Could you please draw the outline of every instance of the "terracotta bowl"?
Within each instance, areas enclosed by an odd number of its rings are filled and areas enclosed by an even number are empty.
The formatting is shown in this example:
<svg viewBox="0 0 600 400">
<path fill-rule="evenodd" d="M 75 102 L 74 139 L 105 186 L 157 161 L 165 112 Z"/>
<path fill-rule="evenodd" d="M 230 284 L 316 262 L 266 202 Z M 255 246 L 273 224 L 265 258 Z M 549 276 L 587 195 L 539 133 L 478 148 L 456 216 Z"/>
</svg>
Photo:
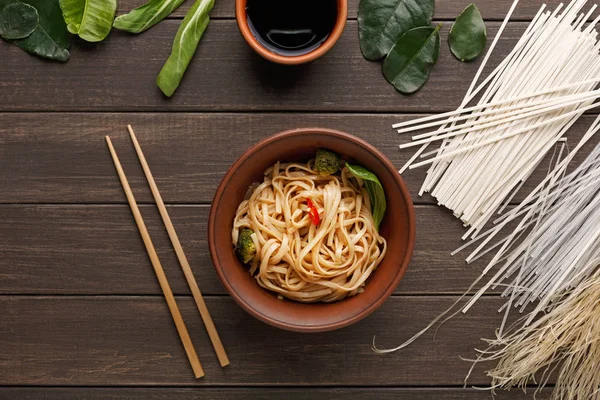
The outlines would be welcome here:
<svg viewBox="0 0 600 400">
<path fill-rule="evenodd" d="M 231 166 L 216 191 L 209 218 L 208 237 L 211 256 L 217 273 L 224 286 L 236 302 L 253 316 L 273 326 L 292 331 L 315 332 L 337 329 L 354 323 L 364 318 L 381 306 L 398 285 L 406 270 L 412 254 L 415 238 L 415 222 L 414 209 L 410 196 L 403 180 L 391 162 L 379 151 L 365 141 L 343 132 L 318 128 L 306 128 L 287 131 L 272 136 L 251 147 Z M 308 161 L 320 147 L 336 151 L 346 160 L 360 164 L 376 174 L 384 187 L 388 208 L 379 230 L 388 242 L 388 251 L 382 262 L 366 283 L 364 292 L 334 303 L 317 303 L 305 304 L 289 300 L 279 300 L 273 293 L 261 288 L 235 254 L 231 241 L 231 230 L 236 210 L 252 182 L 262 182 L 263 171 L 276 162 Z"/>
<path fill-rule="evenodd" d="M 338 12 L 336 21 L 332 31 L 328 37 L 322 45 L 308 53 L 296 56 L 288 56 L 277 54 L 261 45 L 252 32 L 249 26 L 246 12 L 247 0 L 236 0 L 236 18 L 238 26 L 242 35 L 251 48 L 264 58 L 273 62 L 286 65 L 294 65 L 306 63 L 316 60 L 322 56 L 331 49 L 340 37 L 345 27 L 348 13 L 348 0 L 337 0 L 337 6 Z"/>
</svg>

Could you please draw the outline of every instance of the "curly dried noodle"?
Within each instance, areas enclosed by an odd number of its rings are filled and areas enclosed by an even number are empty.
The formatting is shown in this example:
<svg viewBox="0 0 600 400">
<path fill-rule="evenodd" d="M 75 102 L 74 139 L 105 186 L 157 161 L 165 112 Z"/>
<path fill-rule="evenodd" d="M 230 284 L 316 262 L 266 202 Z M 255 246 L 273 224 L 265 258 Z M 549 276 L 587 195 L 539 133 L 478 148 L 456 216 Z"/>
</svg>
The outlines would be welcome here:
<svg viewBox="0 0 600 400">
<path fill-rule="evenodd" d="M 264 180 L 238 208 L 232 232 L 232 243 L 237 244 L 240 228 L 251 228 L 254 232 L 252 238 L 258 252 L 250 267 L 250 273 L 255 276 L 260 286 L 289 299 L 304 302 L 333 302 L 362 292 L 367 279 L 380 263 L 385 255 L 387 247 L 385 239 L 379 235 L 373 221 L 369 196 L 362 182 L 356 178 L 345 168 L 338 175 L 322 176 L 313 169 L 314 165 L 312 161 L 305 164 L 294 163 L 282 164 L 278 163 L 266 170 Z M 312 222 L 307 212 L 307 199 L 311 199 L 318 211 L 320 218 L 318 226 Z"/>
</svg>

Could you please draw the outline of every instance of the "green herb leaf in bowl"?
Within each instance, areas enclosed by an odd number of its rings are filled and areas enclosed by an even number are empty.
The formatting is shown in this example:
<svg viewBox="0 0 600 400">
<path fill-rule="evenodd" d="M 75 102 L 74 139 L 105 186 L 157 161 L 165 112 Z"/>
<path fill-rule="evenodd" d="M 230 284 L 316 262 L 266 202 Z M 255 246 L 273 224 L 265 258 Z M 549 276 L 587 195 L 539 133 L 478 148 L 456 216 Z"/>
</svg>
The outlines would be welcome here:
<svg viewBox="0 0 600 400">
<path fill-rule="evenodd" d="M 363 180 L 366 188 L 369 194 L 372 210 L 372 216 L 377 230 L 385 214 L 387 208 L 385 195 L 383 187 L 375 174 L 374 174 L 365 168 L 359 165 L 355 165 L 348 163 L 344 164 L 354 176 Z"/>
<path fill-rule="evenodd" d="M 83 39 L 90 42 L 98 42 L 104 40 L 111 30 L 117 6 L 117 0 L 60 0 L 60 4 L 67 27 L 70 32 L 79 36 Z"/>
<path fill-rule="evenodd" d="M 163 93 L 169 97 L 173 95 L 179 84 L 191 60 L 194 55 L 200 40 L 209 22 L 209 13 L 214 4 L 214 0 L 197 0 L 186 15 L 179 28 L 174 41 L 171 54 L 165 63 L 157 78 L 157 84 Z"/>
<path fill-rule="evenodd" d="M 486 27 L 480 12 L 475 4 L 470 4 L 460 14 L 452 26 L 448 38 L 450 49 L 454 56 L 462 61 L 469 61 L 477 57 L 485 49 L 487 38 Z"/>
<path fill-rule="evenodd" d="M 386 56 L 398 38 L 412 28 L 429 25 L 433 16 L 435 4 L 435 0 L 361 0 L 359 5 L 358 16 L 360 48 L 365 58 L 372 61 L 381 59 Z"/>
<path fill-rule="evenodd" d="M 12 42 L 27 52 L 41 57 L 66 62 L 70 56 L 68 49 L 70 45 L 70 37 L 65 24 L 59 4 L 59 0 L 0 0 L 0 13 L 8 6 L 15 3 L 23 3 L 31 6 L 36 9 L 38 16 L 38 22 L 34 31 L 25 38 L 14 40 Z"/>
<path fill-rule="evenodd" d="M 441 24 L 435 28 L 431 27 L 419 27 L 410 30 L 400 37 L 387 56 L 383 64 L 383 73 L 388 82 L 392 84 L 397 90 L 404 94 L 414 93 L 423 86 L 429 77 L 430 71 L 437 61 L 439 55 L 440 45 L 440 38 L 439 31 Z"/>
<path fill-rule="evenodd" d="M 3 8 L 0 14 L 0 36 L 6 40 L 26 38 L 37 28 L 39 17 L 36 9 L 28 4 L 18 2 L 10 4 Z"/>
<path fill-rule="evenodd" d="M 149 0 L 148 2 L 126 14 L 118 16 L 114 21 L 113 26 L 114 28 L 136 34 L 143 32 L 162 20 L 169 15 L 186 0 Z"/>
</svg>

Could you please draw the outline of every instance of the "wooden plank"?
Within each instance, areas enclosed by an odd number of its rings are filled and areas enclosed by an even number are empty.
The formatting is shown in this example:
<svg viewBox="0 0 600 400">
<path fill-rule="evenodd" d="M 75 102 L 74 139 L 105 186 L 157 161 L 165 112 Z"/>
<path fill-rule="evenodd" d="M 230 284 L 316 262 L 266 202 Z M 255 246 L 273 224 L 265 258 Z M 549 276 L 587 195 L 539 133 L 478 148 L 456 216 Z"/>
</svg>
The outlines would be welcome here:
<svg viewBox="0 0 600 400">
<path fill-rule="evenodd" d="M 361 388 L 355 389 L 345 388 L 200 388 L 49 388 L 0 388 L 0 398 L 15 400 L 50 400 L 79 399 L 84 398 L 90 400 L 119 400 L 123 399 L 136 400 L 195 400 L 199 398 L 215 400 L 260 400 L 277 399 L 298 400 L 329 399 L 362 400 L 366 398 L 374 398 L 380 400 L 462 400 L 466 398 L 473 400 L 489 400 L 491 395 L 487 392 L 469 389 L 449 388 Z M 502 400 L 531 400 L 531 395 L 520 392 L 498 392 L 497 399 Z M 541 400 L 549 399 L 549 390 L 536 397 Z"/>
<path fill-rule="evenodd" d="M 0 113 L 0 188 L 0 203 L 126 203 L 104 140 L 104 135 L 111 135 L 138 201 L 147 202 L 153 201 L 144 176 L 125 128 L 128 123 L 133 124 L 164 199 L 168 203 L 210 203 L 217 186 L 230 165 L 249 147 L 262 139 L 280 131 L 297 127 L 318 126 L 346 131 L 361 137 L 377 147 L 399 168 L 413 155 L 413 149 L 399 150 L 398 145 L 409 140 L 409 135 L 399 135 L 391 129 L 391 124 L 412 117 L 404 115 L 372 114 L 365 115 L 292 113 L 242 114 L 139 113 L 131 114 L 80 113 L 68 114 L 56 113 L 42 114 L 20 113 Z M 405 172 L 404 176 L 414 201 L 423 204 L 435 203 L 429 196 L 417 197 L 425 175 L 425 168 Z M 592 122 L 593 117 L 584 115 L 568 133 L 572 148 Z M 543 163 L 541 169 L 528 181 L 523 193 L 528 193 L 545 174 L 547 164 Z M 600 139 L 596 137 L 577 157 L 577 161 L 582 160 Z"/>
<path fill-rule="evenodd" d="M 485 0 L 477 3 L 483 17 L 487 20 L 502 20 L 512 4 L 513 0 Z M 470 2 L 470 0 L 436 0 L 435 18 L 440 19 L 454 19 Z M 540 0 L 528 0 L 520 3 L 514 13 L 512 19 L 517 20 L 530 20 L 535 14 L 544 2 L 552 9 L 561 2 L 557 0 L 544 1 Z M 235 0 L 221 0 L 216 2 L 211 15 L 212 18 L 235 18 Z M 118 14 L 125 13 L 134 8 L 146 2 L 146 0 L 121 0 L 118 4 Z M 171 16 L 173 18 L 182 18 L 193 3 L 193 0 L 186 0 L 181 7 L 174 12 Z M 349 0 L 349 19 L 356 19 L 358 7 L 360 0 Z"/>
<path fill-rule="evenodd" d="M 408 136 L 400 136 L 391 129 L 391 124 L 404 117 L 399 116 L 361 115 L 263 114 L 77 114 L 40 114 L 21 113 L 0 115 L 0 134 L 0 187 L 11 187 L 11 191 L 0 191 L 0 202 L 7 203 L 31 202 L 60 202 L 125 203 L 125 199 L 104 140 L 104 135 L 110 134 L 138 201 L 153 201 L 152 197 L 125 127 L 128 122 L 132 124 L 138 136 L 165 202 L 206 203 L 211 201 L 217 186 L 230 165 L 249 147 L 264 138 L 280 131 L 305 126 L 318 126 L 343 130 L 353 133 L 374 144 L 399 166 L 410 158 L 410 152 L 399 151 L 397 145 Z M 424 174 L 423 170 L 406 175 L 415 196 Z M 22 154 L 28 154 L 25 162 Z"/>
<path fill-rule="evenodd" d="M 496 311 L 502 303 L 502 299 L 484 298 L 466 316 L 462 315 L 440 327 L 435 342 L 430 333 L 399 353 L 388 355 L 376 355 L 371 348 L 373 335 L 377 335 L 378 345 L 393 346 L 408 338 L 451 304 L 457 297 L 393 297 L 369 318 L 343 330 L 317 334 L 298 334 L 269 327 L 248 315 L 227 297 L 208 297 L 207 302 L 231 360 L 231 365 L 223 370 L 218 364 L 191 297 L 177 299 L 205 369 L 206 377 L 200 380 L 194 379 L 163 299 L 158 297 L 51 297 L 0 296 L 0 350 L 0 385 L 22 386 L 26 385 L 73 386 L 158 385 L 291 386 L 413 386 L 426 385 L 457 386 L 462 384 L 470 364 L 458 358 L 474 356 L 474 347 L 482 345 L 480 338 L 492 336 L 502 317 Z M 486 366 L 480 365 L 474 372 L 468 384 L 481 385 L 490 384 L 483 372 Z"/>
<path fill-rule="evenodd" d="M 120 206 L 0 206 L 0 236 L 4 237 L 0 244 L 0 281 L 0 294 L 161 294 L 160 289 L 128 207 Z M 417 240 L 412 262 L 397 292 L 401 294 L 419 293 L 462 294 L 479 274 L 481 263 L 468 267 L 461 256 L 451 257 L 450 252 L 459 246 L 463 228 L 446 210 L 431 206 L 418 206 L 417 211 Z M 207 224 L 209 207 L 176 206 L 168 209 L 202 291 L 206 294 L 226 294 L 212 267 L 207 241 Z M 180 294 L 190 293 L 157 211 L 155 207 L 145 206 L 141 210 L 174 292 Z"/>
<path fill-rule="evenodd" d="M 424 88 L 414 95 L 402 96 L 381 75 L 381 64 L 364 60 L 359 50 L 356 20 L 348 22 L 346 30 L 333 50 L 315 63 L 291 68 L 270 63 L 257 56 L 242 39 L 234 20 L 212 21 L 177 93 L 170 99 L 164 97 L 155 84 L 156 77 L 169 54 L 179 21 L 167 20 L 139 36 L 117 31 L 101 44 L 91 44 L 75 39 L 71 51 L 71 59 L 66 64 L 49 62 L 31 56 L 7 42 L 0 44 L 0 58 L 12 61 L 0 64 L 1 89 L 0 111 L 246 111 L 257 110 L 411 112 L 432 112 L 452 109 L 460 103 L 481 61 L 463 63 L 457 60 L 444 44 L 437 64 Z M 508 25 L 489 62 L 491 69 L 511 50 L 527 24 L 516 22 Z M 489 22 L 488 35 L 493 38 L 499 26 L 499 22 Z M 442 32 L 445 39 L 451 24 L 445 23 Z"/>
</svg>

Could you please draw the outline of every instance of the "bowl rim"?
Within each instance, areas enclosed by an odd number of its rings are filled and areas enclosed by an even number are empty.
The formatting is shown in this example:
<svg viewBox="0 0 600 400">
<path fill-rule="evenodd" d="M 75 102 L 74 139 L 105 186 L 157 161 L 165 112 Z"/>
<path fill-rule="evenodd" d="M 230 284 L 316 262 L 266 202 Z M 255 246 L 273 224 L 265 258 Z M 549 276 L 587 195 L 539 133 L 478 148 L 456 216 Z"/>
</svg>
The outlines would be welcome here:
<svg viewBox="0 0 600 400">
<path fill-rule="evenodd" d="M 238 27 L 243 37 L 250 47 L 257 53 L 264 58 L 275 63 L 285 65 L 297 65 L 311 62 L 321 57 L 331 49 L 342 35 L 347 21 L 348 13 L 348 0 L 337 0 L 338 12 L 335 24 L 332 31 L 324 42 L 319 47 L 308 53 L 296 56 L 284 56 L 271 51 L 259 43 L 250 29 L 246 13 L 246 5 L 248 0 L 236 0 L 235 4 L 236 18 Z"/>
<path fill-rule="evenodd" d="M 374 146 L 362 139 L 342 131 L 325 128 L 315 127 L 311 128 L 299 128 L 282 131 L 261 140 L 246 150 L 230 167 L 222 179 L 214 195 L 209 215 L 208 228 L 208 237 L 209 249 L 213 266 L 221 282 L 234 301 L 247 312 L 259 320 L 275 327 L 289 331 L 304 332 L 321 332 L 333 330 L 348 326 L 362 320 L 379 308 L 392 294 L 404 276 L 412 257 L 416 236 L 416 221 L 414 205 L 407 187 L 403 179 L 389 159 Z M 409 229 L 407 249 L 403 259 L 398 268 L 398 272 L 379 297 L 360 312 L 344 320 L 320 325 L 305 325 L 283 322 L 261 313 L 252 306 L 249 302 L 238 295 L 224 275 L 222 267 L 218 261 L 215 239 L 216 214 L 218 208 L 213 206 L 219 202 L 232 176 L 253 153 L 277 141 L 290 137 L 310 133 L 322 134 L 348 140 L 365 148 L 371 153 L 390 170 L 406 202 Z"/>
</svg>

